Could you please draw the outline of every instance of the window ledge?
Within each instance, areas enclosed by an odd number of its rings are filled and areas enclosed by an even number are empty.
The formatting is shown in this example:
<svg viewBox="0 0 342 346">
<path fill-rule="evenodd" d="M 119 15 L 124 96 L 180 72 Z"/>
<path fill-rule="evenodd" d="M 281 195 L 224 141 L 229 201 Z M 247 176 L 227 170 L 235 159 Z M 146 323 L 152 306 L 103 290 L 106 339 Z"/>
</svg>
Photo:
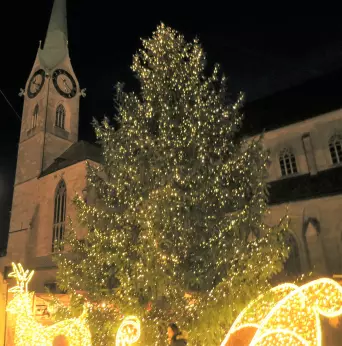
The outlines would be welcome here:
<svg viewBox="0 0 342 346">
<path fill-rule="evenodd" d="M 342 162 L 338 162 L 340 163 L 332 163 L 330 164 L 330 168 L 342 167 L 340 166 L 342 166 Z"/>
<path fill-rule="evenodd" d="M 304 174 L 307 174 L 305 173 L 298 172 L 296 173 L 285 175 L 284 176 L 282 175 L 277 177 L 276 179 L 272 180 L 273 181 L 285 180 L 286 179 L 300 176 Z"/>
<path fill-rule="evenodd" d="M 55 255 L 59 255 L 68 253 L 68 251 L 66 250 L 55 250 L 57 251 L 52 251 L 51 250 L 50 255 L 54 256 Z"/>
<path fill-rule="evenodd" d="M 60 137 L 65 139 L 69 139 L 69 132 L 64 129 L 59 127 L 55 125 L 54 126 L 54 131 L 55 135 L 56 135 Z"/>
<path fill-rule="evenodd" d="M 28 130 L 26 132 L 27 137 L 29 138 L 36 134 L 37 132 L 38 127 L 37 126 L 33 128 L 31 128 Z"/>
</svg>

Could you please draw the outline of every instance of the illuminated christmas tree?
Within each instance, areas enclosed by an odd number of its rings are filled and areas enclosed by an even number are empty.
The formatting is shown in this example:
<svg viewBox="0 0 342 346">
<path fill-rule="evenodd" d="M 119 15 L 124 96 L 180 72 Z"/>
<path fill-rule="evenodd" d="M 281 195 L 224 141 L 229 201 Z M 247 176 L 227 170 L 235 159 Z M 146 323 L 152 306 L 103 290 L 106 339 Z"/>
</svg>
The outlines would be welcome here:
<svg viewBox="0 0 342 346">
<path fill-rule="evenodd" d="M 104 161 L 102 167 L 89 167 L 88 183 L 96 196 L 96 203 L 86 203 L 81 197 L 76 201 L 80 218 L 89 230 L 88 237 L 79 241 L 72 231 L 68 240 L 73 253 L 72 257 L 64 255 L 58 257 L 60 287 L 72 292 L 87 291 L 89 300 L 94 302 L 93 321 L 97 330 L 97 345 L 106 344 L 106 330 L 112 328 L 102 322 L 111 314 L 133 314 L 141 317 L 145 345 L 160 345 L 164 344 L 167 323 L 175 321 L 190 332 L 191 344 L 219 344 L 233 319 L 243 304 L 265 288 L 270 277 L 281 270 L 287 251 L 283 241 L 283 232 L 287 226 L 284 222 L 271 229 L 263 221 L 267 208 L 267 194 L 265 180 L 269 158 L 260 141 L 244 141 L 239 134 L 242 121 L 241 109 L 243 101 L 242 93 L 233 103 L 227 89 L 226 80 L 216 65 L 209 76 L 205 72 L 206 58 L 198 39 L 188 43 L 184 37 L 162 23 L 150 39 L 143 40 L 143 48 L 134 56 L 132 69 L 140 84 L 140 92 L 127 93 L 118 84 L 116 98 L 117 116 L 120 126 L 118 131 L 106 118 L 101 124 L 95 123 L 96 135 L 102 147 Z"/>
</svg>

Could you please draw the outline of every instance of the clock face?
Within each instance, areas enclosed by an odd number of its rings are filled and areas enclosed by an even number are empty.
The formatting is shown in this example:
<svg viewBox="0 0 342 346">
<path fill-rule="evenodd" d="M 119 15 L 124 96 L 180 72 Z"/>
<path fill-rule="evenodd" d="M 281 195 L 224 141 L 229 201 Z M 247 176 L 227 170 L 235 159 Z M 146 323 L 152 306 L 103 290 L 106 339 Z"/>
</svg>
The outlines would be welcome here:
<svg viewBox="0 0 342 346">
<path fill-rule="evenodd" d="M 29 98 L 33 98 L 38 95 L 38 94 L 41 90 L 44 84 L 45 80 L 45 71 L 42 69 L 40 69 L 36 71 L 31 78 L 29 84 L 27 94 Z"/>
<path fill-rule="evenodd" d="M 54 86 L 60 95 L 61 95 L 66 98 L 71 98 L 75 96 L 77 91 L 77 88 L 76 83 L 71 74 L 66 71 L 62 69 L 58 69 L 56 70 L 55 70 L 52 77 Z"/>
</svg>

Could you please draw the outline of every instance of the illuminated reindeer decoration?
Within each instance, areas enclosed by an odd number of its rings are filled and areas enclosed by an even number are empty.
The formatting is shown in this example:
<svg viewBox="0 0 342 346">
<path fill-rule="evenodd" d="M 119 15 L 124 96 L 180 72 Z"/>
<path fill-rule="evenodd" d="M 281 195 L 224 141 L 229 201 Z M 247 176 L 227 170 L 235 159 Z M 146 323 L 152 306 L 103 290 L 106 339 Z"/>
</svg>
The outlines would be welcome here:
<svg viewBox="0 0 342 346">
<path fill-rule="evenodd" d="M 8 291 L 15 293 L 13 298 L 6 308 L 8 312 L 16 316 L 15 331 L 15 346 L 52 346 L 55 341 L 61 338 L 67 339 L 68 346 L 91 346 L 91 336 L 86 318 L 86 307 L 80 317 L 65 320 L 46 327 L 37 322 L 34 317 L 32 310 L 32 303 L 33 293 L 28 292 L 28 284 L 33 277 L 34 271 L 24 270 L 20 263 L 19 265 L 12 263 L 13 272 L 8 275 L 16 279 L 17 285 Z"/>
</svg>

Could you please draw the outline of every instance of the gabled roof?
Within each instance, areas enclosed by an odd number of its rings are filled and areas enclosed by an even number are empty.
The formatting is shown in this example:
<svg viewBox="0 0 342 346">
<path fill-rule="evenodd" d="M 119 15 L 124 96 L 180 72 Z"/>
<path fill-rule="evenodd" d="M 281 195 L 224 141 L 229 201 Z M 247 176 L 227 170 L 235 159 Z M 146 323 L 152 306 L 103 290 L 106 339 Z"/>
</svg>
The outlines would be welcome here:
<svg viewBox="0 0 342 346">
<path fill-rule="evenodd" d="M 73 144 L 47 168 L 41 173 L 40 177 L 45 176 L 59 170 L 83 161 L 90 160 L 100 163 L 102 162 L 102 154 L 101 147 L 90 143 L 85 141 L 80 141 Z"/>
<path fill-rule="evenodd" d="M 304 175 L 300 175 L 279 180 L 269 183 L 269 205 L 278 204 L 323 197 L 341 194 L 342 192 L 342 166 L 338 166 L 333 168 L 319 172 L 315 175 L 306 174 Z"/>
</svg>

